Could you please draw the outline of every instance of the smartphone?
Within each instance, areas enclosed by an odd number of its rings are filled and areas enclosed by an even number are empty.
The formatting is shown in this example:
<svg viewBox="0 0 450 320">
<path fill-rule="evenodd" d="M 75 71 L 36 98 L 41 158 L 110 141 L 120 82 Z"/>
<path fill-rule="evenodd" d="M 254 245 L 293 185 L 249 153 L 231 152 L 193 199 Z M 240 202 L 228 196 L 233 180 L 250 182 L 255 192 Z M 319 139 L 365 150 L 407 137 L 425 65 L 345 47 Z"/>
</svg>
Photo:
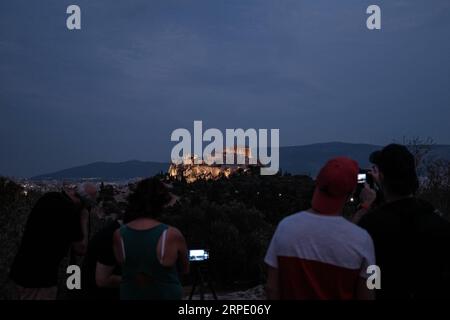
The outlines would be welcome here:
<svg viewBox="0 0 450 320">
<path fill-rule="evenodd" d="M 366 183 L 368 184 L 371 189 L 375 189 L 375 185 L 373 177 L 369 171 L 370 170 L 364 170 L 358 174 L 357 180 L 358 184 L 363 185 Z"/>
<path fill-rule="evenodd" d="M 189 261 L 193 261 L 191 262 L 198 261 L 205 261 L 209 259 L 209 251 L 204 249 L 197 249 L 193 250 L 189 250 Z"/>
<path fill-rule="evenodd" d="M 365 173 L 359 173 L 357 179 L 358 184 L 362 184 L 366 183 L 367 179 L 367 174 Z"/>
</svg>

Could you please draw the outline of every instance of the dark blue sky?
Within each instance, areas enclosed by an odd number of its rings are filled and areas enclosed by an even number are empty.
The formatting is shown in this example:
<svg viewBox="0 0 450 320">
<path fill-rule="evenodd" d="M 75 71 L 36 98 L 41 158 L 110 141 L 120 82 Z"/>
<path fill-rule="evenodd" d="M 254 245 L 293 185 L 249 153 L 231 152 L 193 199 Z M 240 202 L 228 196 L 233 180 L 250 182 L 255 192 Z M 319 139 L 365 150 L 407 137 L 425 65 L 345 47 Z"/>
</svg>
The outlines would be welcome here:
<svg viewBox="0 0 450 320">
<path fill-rule="evenodd" d="M 108 0 L 35 1 L 1 0 L 0 8 L 0 174 L 28 176 L 100 160 L 119 161 L 131 159 L 169 161 L 171 148 L 170 133 L 177 128 L 192 128 L 194 120 L 202 120 L 206 128 L 280 128 L 281 145 L 293 145 L 329 141 L 361 142 L 383 144 L 408 136 L 433 137 L 437 143 L 450 143 L 450 0 L 403 0 L 391 1 L 342 0 L 338 1 L 308 0 Z M 82 9 L 82 30 L 73 32 L 66 29 L 66 6 L 77 3 Z M 382 31 L 366 30 L 366 9 L 369 4 L 379 4 L 382 9 Z"/>
</svg>

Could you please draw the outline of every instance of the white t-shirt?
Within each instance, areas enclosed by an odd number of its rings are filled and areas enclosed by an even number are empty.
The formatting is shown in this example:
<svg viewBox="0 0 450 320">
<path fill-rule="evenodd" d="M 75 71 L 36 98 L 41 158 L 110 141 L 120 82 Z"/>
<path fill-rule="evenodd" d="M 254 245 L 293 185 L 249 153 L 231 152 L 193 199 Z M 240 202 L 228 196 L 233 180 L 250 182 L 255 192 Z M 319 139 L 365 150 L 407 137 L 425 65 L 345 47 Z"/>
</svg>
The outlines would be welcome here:
<svg viewBox="0 0 450 320">
<path fill-rule="evenodd" d="M 356 283 L 360 277 L 367 278 L 367 266 L 375 264 L 375 257 L 372 239 L 366 231 L 342 217 L 316 214 L 304 211 L 287 217 L 280 222 L 272 239 L 265 258 L 266 264 L 279 270 L 281 297 L 288 299 L 351 299 L 355 297 Z"/>
</svg>

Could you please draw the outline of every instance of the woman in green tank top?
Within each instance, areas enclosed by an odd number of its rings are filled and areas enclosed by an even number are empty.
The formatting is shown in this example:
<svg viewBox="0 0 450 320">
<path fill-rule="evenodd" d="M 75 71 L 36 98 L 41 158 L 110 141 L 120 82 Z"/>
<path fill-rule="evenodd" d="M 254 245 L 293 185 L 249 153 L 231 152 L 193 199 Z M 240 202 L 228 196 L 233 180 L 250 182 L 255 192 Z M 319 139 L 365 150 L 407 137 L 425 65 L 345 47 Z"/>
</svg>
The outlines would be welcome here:
<svg viewBox="0 0 450 320">
<path fill-rule="evenodd" d="M 177 272 L 185 273 L 189 271 L 188 253 L 185 239 L 179 230 L 159 222 L 156 218 L 162 210 L 171 200 L 171 196 L 162 182 L 155 178 L 141 180 L 128 199 L 129 205 L 128 212 L 133 216 L 133 220 L 116 231 L 114 235 L 114 250 L 117 259 L 122 266 L 122 281 L 120 287 L 120 296 L 122 300 L 162 299 L 177 300 L 182 299 L 182 289 Z"/>
</svg>

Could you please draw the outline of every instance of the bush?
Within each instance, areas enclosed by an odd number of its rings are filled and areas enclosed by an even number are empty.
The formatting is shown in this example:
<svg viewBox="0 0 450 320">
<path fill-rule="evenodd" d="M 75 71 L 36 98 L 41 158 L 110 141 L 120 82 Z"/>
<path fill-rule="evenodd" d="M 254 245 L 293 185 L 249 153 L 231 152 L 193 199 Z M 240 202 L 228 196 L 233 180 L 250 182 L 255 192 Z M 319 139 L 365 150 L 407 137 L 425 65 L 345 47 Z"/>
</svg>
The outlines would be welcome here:
<svg viewBox="0 0 450 320">
<path fill-rule="evenodd" d="M 179 228 L 186 237 L 189 247 L 194 248 L 206 248 L 210 250 L 210 266 L 214 273 L 216 281 L 223 287 L 230 285 L 255 285 L 264 281 L 264 264 L 263 260 L 270 240 L 276 226 L 282 218 L 288 215 L 308 208 L 314 185 L 311 178 L 303 176 L 237 176 L 229 179 L 224 178 L 216 181 L 197 181 L 191 184 L 175 182 L 173 191 L 182 199 L 174 207 L 167 209 L 161 218 L 164 222 Z"/>
<path fill-rule="evenodd" d="M 0 248 L 0 299 L 6 299 L 8 289 L 8 278 L 10 267 L 20 244 L 25 224 L 30 210 L 41 194 L 34 192 L 29 192 L 25 195 L 23 188 L 7 178 L 0 177 L 0 242 L 2 245 Z"/>
<path fill-rule="evenodd" d="M 441 212 L 444 217 L 450 220 L 450 161 L 448 160 L 439 159 L 439 160 L 430 161 L 425 167 L 426 177 L 421 185 L 419 192 L 419 196 L 430 202 Z"/>
<path fill-rule="evenodd" d="M 165 212 L 161 220 L 180 229 L 185 236 L 190 248 L 206 248 L 210 250 L 210 266 L 216 280 L 223 286 L 236 282 L 244 282 L 259 283 L 262 279 L 262 260 L 273 229 L 271 225 L 264 221 L 263 214 L 255 209 L 250 209 L 241 203 L 235 201 L 228 204 L 219 204 L 207 201 L 203 201 L 196 205 L 192 205 L 189 199 L 185 199 L 175 207 Z"/>
</svg>

